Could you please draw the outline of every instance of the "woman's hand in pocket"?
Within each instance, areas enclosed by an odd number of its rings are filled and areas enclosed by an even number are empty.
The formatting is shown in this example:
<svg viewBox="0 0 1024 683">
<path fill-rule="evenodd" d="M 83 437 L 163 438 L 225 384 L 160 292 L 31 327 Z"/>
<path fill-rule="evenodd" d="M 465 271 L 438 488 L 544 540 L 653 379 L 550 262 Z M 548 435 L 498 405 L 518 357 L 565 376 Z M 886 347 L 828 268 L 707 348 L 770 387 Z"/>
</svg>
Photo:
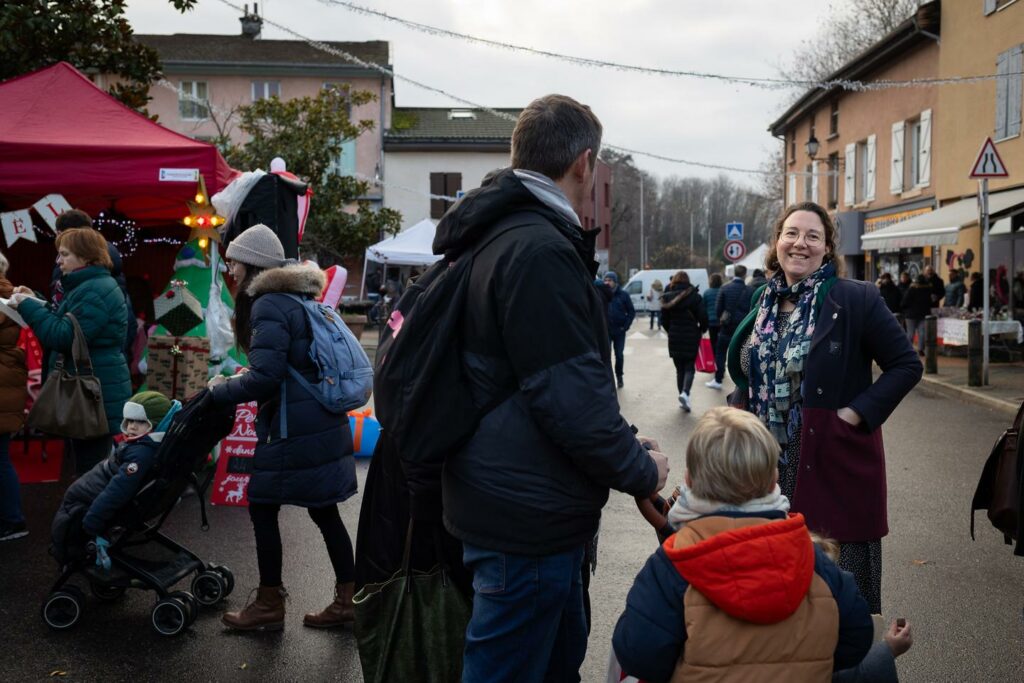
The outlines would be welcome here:
<svg viewBox="0 0 1024 683">
<path fill-rule="evenodd" d="M 848 407 L 844 407 L 837 411 L 837 416 L 842 420 L 855 427 L 859 427 L 863 421 L 860 415 L 852 409 Z"/>
</svg>

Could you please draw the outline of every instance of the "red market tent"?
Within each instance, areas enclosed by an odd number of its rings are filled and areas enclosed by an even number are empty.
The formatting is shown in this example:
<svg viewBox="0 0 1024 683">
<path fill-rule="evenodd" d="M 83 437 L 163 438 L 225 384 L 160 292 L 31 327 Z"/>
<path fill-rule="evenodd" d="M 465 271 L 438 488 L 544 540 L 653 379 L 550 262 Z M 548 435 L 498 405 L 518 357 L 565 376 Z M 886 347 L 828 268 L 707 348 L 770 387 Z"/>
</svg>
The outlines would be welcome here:
<svg viewBox="0 0 1024 683">
<path fill-rule="evenodd" d="M 195 140 L 165 128 L 121 104 L 65 61 L 0 83 L 0 205 L 4 210 L 25 209 L 49 193 L 61 193 L 72 205 L 93 215 L 112 206 L 142 227 L 178 223 L 187 213 L 186 201 L 195 195 L 196 181 L 161 181 L 161 175 L 188 175 L 187 170 L 197 169 L 203 176 L 211 196 L 222 188 L 238 173 L 230 168 L 213 145 Z"/>
</svg>

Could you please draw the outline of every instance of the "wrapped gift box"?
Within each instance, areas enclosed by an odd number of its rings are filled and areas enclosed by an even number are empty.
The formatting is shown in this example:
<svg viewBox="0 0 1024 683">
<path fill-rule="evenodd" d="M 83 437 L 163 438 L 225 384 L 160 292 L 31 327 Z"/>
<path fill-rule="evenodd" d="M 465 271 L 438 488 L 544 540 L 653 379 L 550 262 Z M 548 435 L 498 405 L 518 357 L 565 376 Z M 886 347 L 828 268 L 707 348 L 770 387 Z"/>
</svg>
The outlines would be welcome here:
<svg viewBox="0 0 1024 683">
<path fill-rule="evenodd" d="M 184 335 L 201 323 L 203 319 L 203 311 L 200 302 L 185 286 L 182 281 L 172 281 L 170 288 L 154 300 L 154 309 L 157 322 L 174 335 L 179 336 Z"/>
<path fill-rule="evenodd" d="M 354 455 L 360 457 L 371 457 L 373 453 L 380 434 L 380 422 L 372 416 L 372 408 L 364 408 L 366 409 L 347 412 L 349 424 L 353 439 Z"/>
<path fill-rule="evenodd" d="M 197 337 L 180 337 L 164 335 L 154 335 L 148 341 L 148 358 L 147 385 L 150 390 L 159 391 L 169 398 L 182 400 L 196 394 L 205 387 L 208 380 L 210 349 L 209 339 Z"/>
</svg>

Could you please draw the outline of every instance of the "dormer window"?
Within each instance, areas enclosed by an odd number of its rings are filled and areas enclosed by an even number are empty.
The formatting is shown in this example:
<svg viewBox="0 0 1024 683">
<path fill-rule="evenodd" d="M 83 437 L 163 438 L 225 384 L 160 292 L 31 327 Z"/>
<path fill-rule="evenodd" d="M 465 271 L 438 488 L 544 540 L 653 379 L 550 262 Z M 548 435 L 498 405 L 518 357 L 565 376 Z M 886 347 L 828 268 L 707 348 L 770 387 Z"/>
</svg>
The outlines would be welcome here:
<svg viewBox="0 0 1024 683">
<path fill-rule="evenodd" d="M 453 109 L 448 112 L 448 120 L 476 120 L 476 111 L 466 109 Z"/>
</svg>

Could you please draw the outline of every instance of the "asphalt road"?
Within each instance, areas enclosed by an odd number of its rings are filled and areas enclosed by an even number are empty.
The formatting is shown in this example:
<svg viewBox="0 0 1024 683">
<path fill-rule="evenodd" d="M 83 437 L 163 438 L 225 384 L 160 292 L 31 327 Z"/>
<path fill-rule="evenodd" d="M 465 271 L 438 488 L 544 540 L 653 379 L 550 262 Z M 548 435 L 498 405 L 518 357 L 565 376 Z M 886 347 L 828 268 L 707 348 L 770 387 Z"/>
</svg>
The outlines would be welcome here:
<svg viewBox="0 0 1024 683">
<path fill-rule="evenodd" d="M 1024 590 L 1024 558 L 1016 558 L 980 514 L 977 541 L 970 541 L 968 507 L 984 458 L 1009 419 L 986 409 L 914 391 L 886 424 L 891 535 L 883 542 L 883 604 L 888 617 L 905 616 L 915 631 L 915 647 L 898 661 L 902 681 L 1018 681 L 1024 679 Z M 301 627 L 301 614 L 325 605 L 333 586 L 328 559 L 317 529 L 301 509 L 284 509 L 281 520 L 285 551 L 285 583 L 290 593 L 285 631 L 272 634 L 232 634 L 221 629 L 218 608 L 206 608 L 190 630 L 178 638 L 159 637 L 148 624 L 153 595 L 134 591 L 115 605 L 89 600 L 82 622 L 70 632 L 53 633 L 40 621 L 39 608 L 55 577 L 55 564 L 47 553 L 49 523 L 65 485 L 24 485 L 23 496 L 32 534 L 24 539 L 0 544 L 0 625 L 4 639 L 0 654 L 0 680 L 28 681 L 56 678 L 69 681 L 166 680 L 232 681 L 239 680 L 362 680 L 352 630 L 318 631 Z M 663 337 L 648 338 L 645 320 L 640 334 L 627 342 L 625 388 L 620 392 L 623 414 L 645 434 L 658 439 L 672 461 L 671 484 L 681 478 L 686 438 L 702 411 L 723 401 L 725 394 L 705 388 L 700 374 L 694 388 L 694 413 L 686 416 L 677 405 L 673 369 Z M 604 681 L 611 635 L 633 577 L 657 543 L 629 496 L 613 493 L 603 516 L 597 573 L 592 582 L 593 628 L 582 673 L 583 681 Z M 247 513 L 240 508 L 210 508 L 211 530 L 200 532 L 197 500 L 185 498 L 169 519 L 168 534 L 207 559 L 229 565 L 236 575 L 236 588 L 224 607 L 237 608 L 257 581 L 253 541 Z M 343 518 L 353 536 L 360 501 L 358 495 L 341 506 Z M 366 461 L 358 465 L 360 480 L 365 477 Z"/>
</svg>

